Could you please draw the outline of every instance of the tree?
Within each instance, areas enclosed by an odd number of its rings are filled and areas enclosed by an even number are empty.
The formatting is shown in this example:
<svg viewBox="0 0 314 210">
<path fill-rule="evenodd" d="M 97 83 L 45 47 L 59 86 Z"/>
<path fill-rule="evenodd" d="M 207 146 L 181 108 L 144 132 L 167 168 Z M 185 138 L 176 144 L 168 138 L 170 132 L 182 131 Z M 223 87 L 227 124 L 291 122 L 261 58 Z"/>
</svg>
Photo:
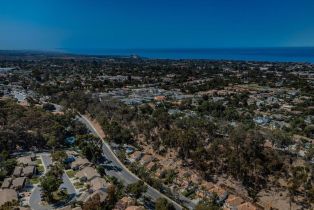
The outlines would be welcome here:
<svg viewBox="0 0 314 210">
<path fill-rule="evenodd" d="M 59 164 L 55 164 L 45 176 L 41 178 L 41 186 L 43 191 L 44 197 L 44 199 L 48 201 L 48 202 L 52 202 L 54 200 L 53 197 L 53 193 L 58 190 L 60 186 L 63 182 L 62 180 L 63 170 L 62 166 Z"/>
<path fill-rule="evenodd" d="M 44 195 L 44 198 L 49 202 L 53 201 L 53 192 L 57 191 L 59 187 L 62 183 L 62 181 L 61 179 L 50 174 L 46 174 L 41 180 L 41 184 Z"/>
<path fill-rule="evenodd" d="M 314 125 L 309 125 L 305 127 L 304 132 L 305 133 L 307 137 L 312 138 L 314 137 Z"/>
<path fill-rule="evenodd" d="M 141 197 L 143 193 L 145 193 L 147 191 L 147 187 L 145 183 L 141 180 L 137 182 L 129 185 L 127 186 L 126 191 L 128 193 L 132 196 L 136 198 L 137 199 Z"/>
<path fill-rule="evenodd" d="M 47 135 L 49 136 L 46 138 L 48 138 L 47 145 L 52 148 L 53 148 L 53 153 L 56 146 L 57 146 L 57 142 L 55 136 L 51 135 Z"/>
<path fill-rule="evenodd" d="M 279 130 L 275 130 L 273 133 L 272 140 L 277 147 L 282 148 L 286 147 L 292 144 L 292 141 L 291 136 L 284 132 Z"/>
<path fill-rule="evenodd" d="M 158 198 L 155 205 L 155 209 L 158 210 L 175 210 L 175 207 L 170 203 L 169 203 L 167 199 L 163 198 Z"/>
<path fill-rule="evenodd" d="M 4 160 L 0 160 L 0 180 L 2 180 L 7 176 L 11 174 L 12 174 L 13 171 L 16 165 L 17 164 L 15 159 L 6 159 Z"/>
<path fill-rule="evenodd" d="M 102 144 L 100 139 L 93 135 L 79 135 L 77 138 L 77 139 L 76 143 L 82 152 L 85 157 L 89 160 L 95 163 L 97 163 L 102 157 L 102 153 L 101 146 Z"/>
<path fill-rule="evenodd" d="M 7 202 L 0 206 L 0 210 L 10 210 L 15 209 L 19 206 L 19 202 L 16 200 L 11 201 Z"/>
<path fill-rule="evenodd" d="M 128 143 L 129 143 L 133 140 L 132 137 L 131 133 L 129 129 L 124 128 L 116 122 L 112 122 L 112 123 L 107 122 L 103 124 L 103 126 L 108 138 L 109 138 L 109 141 L 112 141 L 119 144 Z"/>
<path fill-rule="evenodd" d="M 107 200 L 107 205 L 109 208 L 107 209 L 113 209 L 114 206 L 118 199 L 118 195 L 116 190 L 116 186 L 112 185 L 110 185 L 107 190 L 108 195 Z"/>
<path fill-rule="evenodd" d="M 55 161 L 60 162 L 58 163 L 63 163 L 63 162 L 67 157 L 67 153 L 66 155 L 65 151 L 56 151 L 52 153 L 52 160 Z"/>
<path fill-rule="evenodd" d="M 105 167 L 101 165 L 98 165 L 96 169 L 97 169 L 98 173 L 102 176 L 106 176 L 106 174 Z"/>
<path fill-rule="evenodd" d="M 94 196 L 91 198 L 86 202 L 84 204 L 82 209 L 85 210 L 99 210 L 103 209 L 100 207 L 102 207 L 102 203 L 100 199 L 100 197 L 101 196 L 97 195 L 95 196 Z"/>
<path fill-rule="evenodd" d="M 207 200 L 199 202 L 199 203 L 195 208 L 195 210 L 221 210 L 221 207 L 217 204 L 215 203 L 214 199 L 210 199 L 212 200 Z"/>
<path fill-rule="evenodd" d="M 314 146 L 311 144 L 306 153 L 306 159 L 308 160 L 312 160 L 314 157 Z"/>
<path fill-rule="evenodd" d="M 47 111 L 54 111 L 56 109 L 54 105 L 49 103 L 45 103 L 43 106 L 43 109 Z"/>
</svg>

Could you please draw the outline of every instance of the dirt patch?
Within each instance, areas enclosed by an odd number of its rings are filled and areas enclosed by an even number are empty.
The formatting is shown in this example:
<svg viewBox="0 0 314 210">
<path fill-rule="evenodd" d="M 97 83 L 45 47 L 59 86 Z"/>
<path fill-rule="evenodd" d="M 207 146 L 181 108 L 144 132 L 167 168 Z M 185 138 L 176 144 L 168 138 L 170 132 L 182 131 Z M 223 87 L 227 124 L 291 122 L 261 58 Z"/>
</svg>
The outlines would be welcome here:
<svg viewBox="0 0 314 210">
<path fill-rule="evenodd" d="M 290 206 L 290 199 L 289 194 L 287 190 L 280 190 L 273 189 L 269 190 L 262 190 L 258 195 L 259 199 L 259 203 L 263 205 L 267 209 L 273 208 L 281 210 L 289 210 L 289 209 L 293 210 L 297 210 L 302 209 L 302 207 L 297 205 L 295 202 L 291 202 L 291 209 Z"/>
<path fill-rule="evenodd" d="M 93 119 L 88 115 L 84 115 L 84 117 L 85 117 L 89 120 L 96 130 L 101 137 L 101 138 L 105 138 L 106 136 L 104 130 L 103 130 L 101 125 L 96 121 L 98 120 Z"/>
</svg>

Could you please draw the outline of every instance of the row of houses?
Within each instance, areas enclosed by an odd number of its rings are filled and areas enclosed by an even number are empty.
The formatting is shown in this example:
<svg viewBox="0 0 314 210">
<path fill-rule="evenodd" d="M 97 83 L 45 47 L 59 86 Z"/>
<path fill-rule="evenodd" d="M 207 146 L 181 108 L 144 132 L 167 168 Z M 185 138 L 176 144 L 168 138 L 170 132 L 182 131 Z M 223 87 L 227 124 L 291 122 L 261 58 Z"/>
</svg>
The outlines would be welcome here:
<svg viewBox="0 0 314 210">
<path fill-rule="evenodd" d="M 135 151 L 135 152 L 129 155 L 128 158 L 128 159 L 131 163 L 138 162 L 142 165 L 146 167 L 149 170 L 151 170 L 155 165 L 156 167 L 155 158 L 153 155 L 142 153 L 144 152 L 139 151 Z"/>
<path fill-rule="evenodd" d="M 79 182 L 88 186 L 88 189 L 81 194 L 77 200 L 79 201 L 86 202 L 90 199 L 92 199 L 96 196 L 100 197 L 101 202 L 106 201 L 104 200 L 108 197 L 107 190 L 110 184 L 103 178 L 101 176 L 96 170 L 91 162 L 85 158 L 78 156 L 75 157 L 71 156 L 71 158 L 73 161 L 69 164 L 71 169 L 76 172 L 75 177 Z"/>
<path fill-rule="evenodd" d="M 36 173 L 36 163 L 33 161 L 35 157 L 32 155 L 28 155 L 30 156 L 24 156 L 17 159 L 17 161 L 18 165 L 15 167 L 11 177 L 9 177 L 5 178 L 1 186 L 1 189 L 13 189 L 19 191 L 23 189 L 25 185 L 28 178 L 32 178 Z"/>
<path fill-rule="evenodd" d="M 224 210 L 257 210 L 258 208 L 250 202 L 236 195 L 230 193 L 223 187 L 208 182 L 204 182 L 202 178 L 195 173 L 184 170 L 176 170 L 176 167 L 182 168 L 180 160 L 176 160 L 165 158 L 160 160 L 156 157 L 146 152 L 139 151 L 135 151 L 128 155 L 128 160 L 132 163 L 136 162 L 144 166 L 148 170 L 150 171 L 154 168 L 156 169 L 155 175 L 161 179 L 163 171 L 167 169 L 176 171 L 176 178 L 174 179 L 173 186 L 170 186 L 170 188 L 175 188 L 174 185 L 178 187 L 184 192 L 194 186 L 195 189 L 191 189 L 195 192 L 197 198 L 206 198 L 213 196 L 215 193 L 218 197 L 217 201 L 222 205 Z M 158 167 L 153 167 L 157 165 Z"/>
<path fill-rule="evenodd" d="M 17 166 L 14 168 L 13 172 L 10 177 L 7 177 L 3 180 L 0 191 L 0 206 L 8 202 L 11 202 L 18 201 L 18 194 L 24 191 L 26 184 L 28 179 L 32 178 L 36 173 L 36 165 L 35 161 L 36 157 L 34 153 L 30 155 L 24 156 L 17 158 Z"/>
</svg>

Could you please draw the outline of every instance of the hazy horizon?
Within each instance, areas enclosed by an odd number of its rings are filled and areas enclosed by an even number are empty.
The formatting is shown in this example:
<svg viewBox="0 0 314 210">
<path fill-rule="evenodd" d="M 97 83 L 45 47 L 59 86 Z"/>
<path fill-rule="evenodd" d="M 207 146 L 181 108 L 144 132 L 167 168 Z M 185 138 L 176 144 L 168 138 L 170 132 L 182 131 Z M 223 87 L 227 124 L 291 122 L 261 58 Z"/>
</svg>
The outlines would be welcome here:
<svg viewBox="0 0 314 210">
<path fill-rule="evenodd" d="M 22 50 L 22 52 L 49 53 L 57 53 L 82 56 L 118 56 L 116 57 L 124 56 L 128 57 L 136 55 L 143 58 L 154 59 L 195 59 L 216 60 L 245 61 L 278 62 L 305 62 L 314 63 L 314 47 L 286 47 L 256 48 L 251 47 L 247 48 L 178 48 L 161 48 L 131 49 L 108 49 L 104 48 L 90 49 L 78 49 L 72 48 L 42 51 L 40 50 Z"/>
</svg>

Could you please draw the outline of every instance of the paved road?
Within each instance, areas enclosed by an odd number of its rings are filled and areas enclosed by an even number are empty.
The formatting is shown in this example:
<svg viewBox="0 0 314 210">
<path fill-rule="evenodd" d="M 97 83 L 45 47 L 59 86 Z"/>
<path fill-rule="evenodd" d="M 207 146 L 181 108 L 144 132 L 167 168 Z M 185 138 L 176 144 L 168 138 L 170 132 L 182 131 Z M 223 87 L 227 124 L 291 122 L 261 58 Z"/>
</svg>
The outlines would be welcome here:
<svg viewBox="0 0 314 210">
<path fill-rule="evenodd" d="M 78 118 L 81 122 L 85 124 L 91 132 L 103 140 L 103 147 L 102 145 L 103 154 L 107 160 L 106 165 L 106 167 L 110 169 L 105 171 L 107 172 L 106 173 L 111 176 L 115 177 L 126 184 L 136 183 L 139 179 L 139 178 L 128 170 L 124 165 L 116 156 L 112 151 L 110 147 L 101 137 L 97 131 L 86 117 L 82 116 Z M 145 196 L 149 196 L 152 200 L 152 201 L 156 201 L 158 198 L 163 197 L 165 198 L 172 203 L 176 208 L 177 209 L 182 209 L 182 206 L 177 203 L 158 191 L 150 186 L 149 185 Z M 196 205 L 192 201 L 185 197 L 181 196 L 180 195 L 180 199 L 182 204 L 190 209 L 194 209 Z"/>
<path fill-rule="evenodd" d="M 45 153 L 40 155 L 44 168 L 44 174 L 46 174 L 49 170 L 49 169 L 52 164 L 52 159 L 49 153 Z"/>
<path fill-rule="evenodd" d="M 67 193 L 72 197 L 73 196 L 75 196 L 76 192 L 76 190 L 74 186 L 70 180 L 67 174 L 65 172 L 62 177 L 63 181 L 63 182 L 60 187 L 61 188 L 65 188 L 67 189 Z"/>
<path fill-rule="evenodd" d="M 36 185 L 33 190 L 30 198 L 29 202 L 31 209 L 36 210 L 48 210 L 55 209 L 51 206 L 44 206 L 40 205 L 41 199 L 41 190 L 40 186 Z M 62 177 L 63 181 L 63 182 L 60 187 L 61 188 L 66 188 L 69 195 L 71 199 L 68 201 L 71 202 L 75 197 L 76 191 L 68 176 L 67 176 L 65 172 Z M 49 168 L 52 163 L 52 159 L 50 155 L 51 154 L 45 153 L 40 155 L 44 168 L 44 174 L 48 172 L 49 170 Z"/>
</svg>

